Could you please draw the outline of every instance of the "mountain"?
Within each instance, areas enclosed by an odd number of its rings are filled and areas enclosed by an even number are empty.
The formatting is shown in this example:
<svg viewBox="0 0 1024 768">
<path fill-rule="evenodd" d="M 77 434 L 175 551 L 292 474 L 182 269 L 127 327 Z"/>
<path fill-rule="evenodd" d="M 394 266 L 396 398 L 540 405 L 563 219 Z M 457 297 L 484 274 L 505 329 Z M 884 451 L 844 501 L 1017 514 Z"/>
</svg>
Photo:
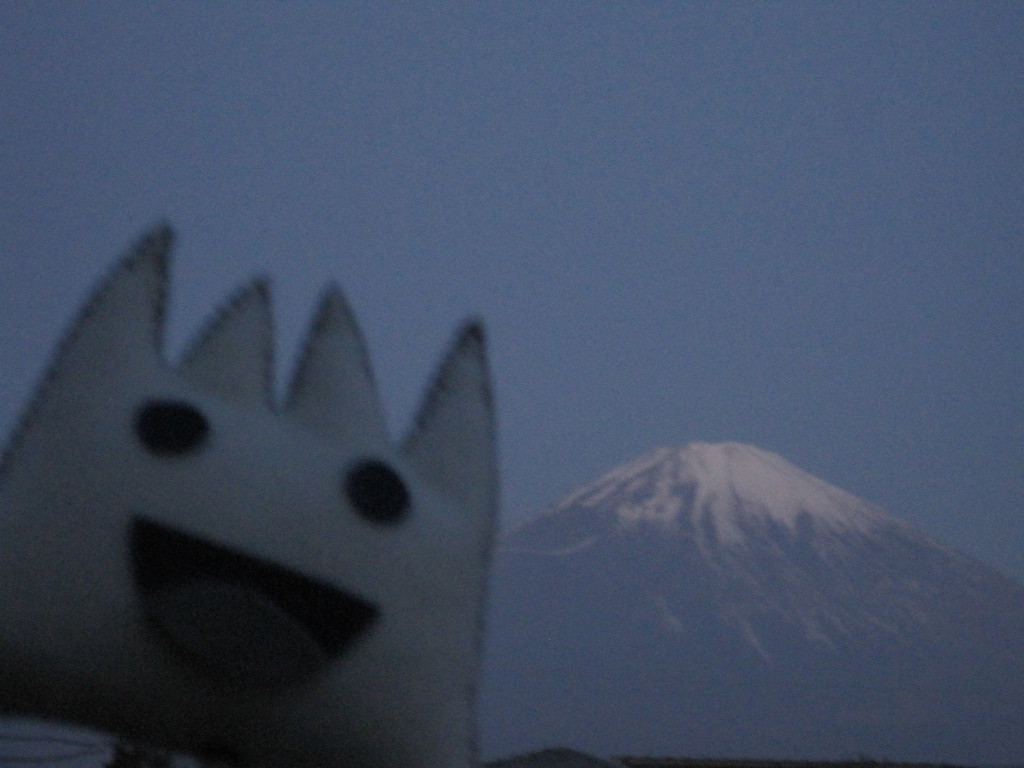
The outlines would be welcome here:
<svg viewBox="0 0 1024 768">
<path fill-rule="evenodd" d="M 496 757 L 558 745 L 598 754 L 830 759 L 858 757 L 971 764 L 1024 762 L 1024 586 L 934 540 L 888 513 L 793 466 L 779 456 L 746 444 L 701 444 L 660 449 L 617 468 L 550 509 L 507 531 L 496 553 L 480 709 L 483 754 Z"/>
</svg>

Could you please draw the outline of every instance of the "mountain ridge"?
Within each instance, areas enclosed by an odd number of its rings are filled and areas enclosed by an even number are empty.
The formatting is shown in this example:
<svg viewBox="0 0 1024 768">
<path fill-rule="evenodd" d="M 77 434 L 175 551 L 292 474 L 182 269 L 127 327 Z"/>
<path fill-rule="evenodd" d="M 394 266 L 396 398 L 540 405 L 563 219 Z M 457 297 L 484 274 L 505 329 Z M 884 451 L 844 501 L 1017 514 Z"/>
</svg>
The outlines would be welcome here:
<svg viewBox="0 0 1024 768">
<path fill-rule="evenodd" d="M 740 542 L 733 509 L 728 505 L 729 496 L 754 503 L 756 510 L 791 528 L 799 524 L 801 513 L 835 528 L 868 530 L 882 525 L 911 527 L 897 517 L 795 466 L 777 454 L 746 444 L 733 442 L 713 443 L 697 442 L 678 448 L 660 447 L 613 469 L 551 507 L 510 527 L 505 537 L 514 539 L 518 530 L 575 506 L 598 507 L 608 494 L 615 493 L 619 498 L 636 486 L 651 486 L 653 474 L 659 493 L 624 507 L 619 500 L 614 511 L 620 523 L 661 522 L 667 526 L 678 522 L 678 514 L 684 507 L 709 517 L 716 540 L 727 544 Z M 699 526 L 703 520 L 692 519 Z"/>
<path fill-rule="evenodd" d="M 896 517 L 797 468 L 775 454 L 736 442 L 658 449 L 620 466 L 506 532 L 496 554 L 484 692 L 484 743 L 488 748 L 525 750 L 561 744 L 599 754 L 726 754 L 772 757 L 837 758 L 861 753 L 902 759 L 964 763 L 1024 759 L 1009 731 L 1024 732 L 1024 587 L 921 532 Z M 500 681 L 517 688 L 503 715 L 497 699 Z M 703 717 L 705 708 L 719 713 L 731 728 Z M 574 707 L 585 713 L 574 726 L 563 714 Z"/>
</svg>

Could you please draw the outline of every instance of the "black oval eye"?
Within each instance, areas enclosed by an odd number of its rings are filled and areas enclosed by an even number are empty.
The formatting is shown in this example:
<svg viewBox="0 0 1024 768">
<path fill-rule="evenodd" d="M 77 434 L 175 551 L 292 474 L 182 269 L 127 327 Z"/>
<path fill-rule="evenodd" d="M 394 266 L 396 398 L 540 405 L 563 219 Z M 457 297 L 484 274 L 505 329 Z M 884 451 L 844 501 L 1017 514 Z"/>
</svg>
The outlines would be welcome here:
<svg viewBox="0 0 1024 768">
<path fill-rule="evenodd" d="M 344 490 L 350 502 L 362 516 L 371 522 L 393 524 L 402 520 L 408 512 L 410 500 L 408 491 L 404 483 L 397 473 L 385 464 L 376 460 L 365 460 L 358 463 L 347 472 L 344 483 Z"/>
<path fill-rule="evenodd" d="M 162 456 L 172 456 L 185 454 L 197 450 L 204 442 L 209 432 L 209 424 L 205 416 L 194 406 L 186 402 L 176 401 L 148 401 L 140 407 L 136 413 L 134 425 L 135 433 L 142 443 L 151 453 Z"/>
</svg>

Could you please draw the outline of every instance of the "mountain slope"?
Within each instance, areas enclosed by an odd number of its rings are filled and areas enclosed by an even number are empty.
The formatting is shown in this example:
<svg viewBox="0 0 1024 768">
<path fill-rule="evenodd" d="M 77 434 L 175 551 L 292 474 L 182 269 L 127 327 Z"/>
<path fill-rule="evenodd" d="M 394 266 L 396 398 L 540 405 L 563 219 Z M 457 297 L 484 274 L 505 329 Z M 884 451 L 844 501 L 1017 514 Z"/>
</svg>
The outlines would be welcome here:
<svg viewBox="0 0 1024 768">
<path fill-rule="evenodd" d="M 755 447 L 728 443 L 661 449 L 616 469 L 544 513 L 522 523 L 505 535 L 495 563 L 482 707 L 484 752 L 502 754 L 560 744 L 601 754 L 665 754 L 832 758 L 865 754 L 893 759 L 985 762 L 1024 760 L 1024 587 L 925 536 L 891 515 Z"/>
</svg>

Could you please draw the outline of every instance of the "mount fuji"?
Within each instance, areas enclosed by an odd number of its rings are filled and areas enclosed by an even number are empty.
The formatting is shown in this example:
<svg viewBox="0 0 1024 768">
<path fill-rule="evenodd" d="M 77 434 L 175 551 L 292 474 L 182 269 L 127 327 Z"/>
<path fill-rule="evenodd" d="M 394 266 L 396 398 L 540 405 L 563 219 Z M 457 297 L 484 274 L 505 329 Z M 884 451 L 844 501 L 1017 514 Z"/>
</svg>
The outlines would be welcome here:
<svg viewBox="0 0 1024 768">
<path fill-rule="evenodd" d="M 1024 763 L 1024 587 L 917 530 L 888 513 L 793 466 L 778 455 L 748 445 L 696 443 L 679 449 L 662 448 L 617 468 L 546 511 L 508 530 L 496 552 L 481 702 L 482 752 L 493 757 L 558 745 L 598 754 L 830 759 L 861 757 L 970 764 Z"/>
</svg>

